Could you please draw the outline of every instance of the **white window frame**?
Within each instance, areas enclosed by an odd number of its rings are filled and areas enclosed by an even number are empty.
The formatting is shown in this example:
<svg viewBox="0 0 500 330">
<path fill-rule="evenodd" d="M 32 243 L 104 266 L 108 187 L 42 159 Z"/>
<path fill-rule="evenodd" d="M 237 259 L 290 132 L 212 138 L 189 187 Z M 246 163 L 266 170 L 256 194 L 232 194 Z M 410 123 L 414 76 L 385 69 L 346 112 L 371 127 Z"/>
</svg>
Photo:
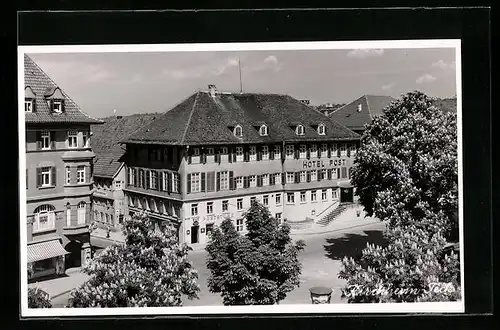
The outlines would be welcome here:
<svg viewBox="0 0 500 330">
<path fill-rule="evenodd" d="M 262 177 L 262 186 L 268 186 L 269 184 L 269 174 L 263 174 Z"/>
<path fill-rule="evenodd" d="M 286 159 L 293 159 L 294 157 L 294 145 L 292 144 L 287 144 L 285 153 L 286 155 Z"/>
<path fill-rule="evenodd" d="M 317 129 L 318 135 L 325 135 L 326 133 L 325 125 L 321 124 L 319 124 Z"/>
<path fill-rule="evenodd" d="M 77 221 L 78 225 L 82 225 L 86 223 L 86 203 L 84 202 L 79 202 L 77 205 Z"/>
<path fill-rule="evenodd" d="M 229 172 L 227 171 L 222 171 L 224 172 L 220 172 L 220 190 L 229 190 Z"/>
<path fill-rule="evenodd" d="M 281 193 L 276 193 L 275 196 L 275 201 L 276 205 L 280 205 L 282 204 Z"/>
<path fill-rule="evenodd" d="M 355 145 L 354 143 L 350 145 L 350 152 L 351 156 L 352 156 L 356 155 L 357 150 L 356 145 L 356 143 Z"/>
<path fill-rule="evenodd" d="M 243 147 L 236 147 L 236 161 L 239 162 L 243 162 L 244 158 Z"/>
<path fill-rule="evenodd" d="M 198 148 L 193 148 L 193 154 L 191 158 L 191 163 L 194 164 L 199 164 L 201 162 L 200 149 Z"/>
<path fill-rule="evenodd" d="M 264 124 L 260 126 L 259 132 L 260 136 L 267 136 L 268 134 L 268 129 L 267 125 L 264 125 Z"/>
<path fill-rule="evenodd" d="M 312 182 L 317 181 L 317 170 L 311 170 L 310 173 L 310 181 Z"/>
<path fill-rule="evenodd" d="M 172 186 L 172 192 L 174 192 L 178 193 L 179 191 L 179 174 L 177 173 L 172 173 L 172 183 L 171 188 Z M 168 187 L 164 187 L 165 191 L 167 188 Z"/>
<path fill-rule="evenodd" d="M 39 206 L 35 209 L 34 216 L 33 231 L 35 232 L 54 229 L 55 227 L 55 209 L 53 205 L 48 204 L 44 204 Z M 43 219 L 47 219 L 42 223 L 46 223 L 41 227 L 42 219 Z"/>
<path fill-rule="evenodd" d="M 315 190 L 313 190 L 310 192 L 311 196 L 311 202 L 316 202 L 317 200 L 317 191 Z"/>
<path fill-rule="evenodd" d="M 300 203 L 305 203 L 306 201 L 306 193 L 305 191 L 301 191 L 300 194 Z"/>
<path fill-rule="evenodd" d="M 305 134 L 305 130 L 303 125 L 297 125 L 297 126 L 295 130 L 296 135 L 301 136 Z"/>
<path fill-rule="evenodd" d="M 305 171 L 300 171 L 300 182 L 303 183 L 307 181 L 307 172 Z"/>
<path fill-rule="evenodd" d="M 275 184 L 282 184 L 282 175 L 281 173 L 277 173 L 273 175 L 275 175 Z"/>
<path fill-rule="evenodd" d="M 197 216 L 198 214 L 198 205 L 196 202 L 195 204 L 191 204 L 191 216 Z"/>
<path fill-rule="evenodd" d="M 244 227 L 244 219 L 242 218 L 240 218 L 236 220 L 236 230 L 239 231 L 243 231 Z"/>
<path fill-rule="evenodd" d="M 207 202 L 206 207 L 207 207 L 206 212 L 207 210 L 207 214 L 212 214 L 214 213 L 213 209 L 214 211 L 213 204 L 215 203 L 211 202 Z"/>
<path fill-rule="evenodd" d="M 326 201 L 328 200 L 327 195 L 327 191 L 328 190 L 324 189 L 321 191 L 322 201 Z"/>
<path fill-rule="evenodd" d="M 330 149 L 331 157 L 333 157 L 337 156 L 338 151 L 338 147 L 336 143 L 332 143 L 334 144 L 331 144 Z"/>
<path fill-rule="evenodd" d="M 62 100 L 53 100 L 52 104 L 52 108 L 51 110 L 56 113 L 62 113 Z"/>
<path fill-rule="evenodd" d="M 322 143 L 321 146 L 320 150 L 321 156 L 322 158 L 327 157 L 328 153 L 328 144 L 326 143 Z"/>
<path fill-rule="evenodd" d="M 239 176 L 241 177 L 236 177 L 235 182 L 236 180 L 236 188 L 238 189 L 242 189 L 244 187 L 243 182 L 243 177 Z"/>
<path fill-rule="evenodd" d="M 302 144 L 300 145 L 299 158 L 304 159 L 306 158 L 307 154 L 307 146 L 306 144 Z"/>
<path fill-rule="evenodd" d="M 239 198 L 238 200 L 237 198 L 237 204 L 236 202 L 237 209 L 238 211 L 243 210 L 243 198 Z"/>
<path fill-rule="evenodd" d="M 155 171 L 150 171 L 150 189 L 156 189 L 157 181 L 157 172 Z"/>
<path fill-rule="evenodd" d="M 86 170 L 85 166 L 78 166 L 77 169 L 77 184 L 85 184 L 86 182 L 85 183 Z"/>
<path fill-rule="evenodd" d="M 346 156 L 347 154 L 347 148 L 345 143 L 342 143 L 340 146 L 340 150 L 341 156 Z"/>
<path fill-rule="evenodd" d="M 269 195 L 263 195 L 263 204 L 264 206 L 268 206 L 269 204 Z"/>
<path fill-rule="evenodd" d="M 83 131 L 82 134 L 83 147 L 85 148 L 89 148 L 90 146 L 90 133 L 86 131 Z"/>
<path fill-rule="evenodd" d="M 338 198 L 338 190 L 334 188 L 333 190 L 332 188 L 332 198 L 333 200 L 337 200 Z"/>
<path fill-rule="evenodd" d="M 71 207 L 67 207 L 69 205 L 66 205 L 66 225 L 68 227 L 72 226 L 71 225 Z M 96 215 L 98 211 L 96 209 L 95 211 Z M 97 219 L 97 216 L 96 217 Z"/>
<path fill-rule="evenodd" d="M 276 214 L 275 212 L 275 219 L 277 220 L 278 224 L 281 224 L 282 220 L 282 214 L 281 212 L 277 212 Z"/>
<path fill-rule="evenodd" d="M 129 185 L 133 185 L 135 184 L 134 169 L 132 168 L 128 168 L 128 173 Z"/>
<path fill-rule="evenodd" d="M 293 192 L 288 192 L 287 195 L 287 204 L 295 204 L 295 193 Z"/>
<path fill-rule="evenodd" d="M 253 175 L 249 176 L 249 187 L 257 187 L 257 179 L 256 175 Z"/>
<path fill-rule="evenodd" d="M 201 190 L 201 175 L 198 171 L 197 173 L 191 173 L 191 192 L 193 193 L 200 192 Z"/>
<path fill-rule="evenodd" d="M 78 131 L 73 130 L 69 130 L 67 135 L 68 147 L 69 148 L 78 148 Z"/>
<path fill-rule="evenodd" d="M 42 177 L 41 187 L 47 187 L 52 186 L 52 167 L 42 167 L 40 172 Z"/>
<path fill-rule="evenodd" d="M 118 180 L 116 181 L 115 181 L 114 185 L 115 185 L 114 189 L 117 190 L 122 190 L 123 188 L 122 181 Z"/>
<path fill-rule="evenodd" d="M 233 133 L 235 137 L 242 137 L 243 135 L 243 131 L 241 126 L 240 125 L 236 125 L 234 128 Z"/>
<path fill-rule="evenodd" d="M 274 159 L 280 159 L 281 157 L 281 149 L 280 145 L 274 145 Z"/>
<path fill-rule="evenodd" d="M 265 146 L 262 146 L 262 160 L 269 160 L 269 148 L 266 144 Z"/>
<path fill-rule="evenodd" d="M 252 161 L 256 161 L 257 159 L 257 155 L 256 146 L 250 146 L 249 155 L 249 160 Z"/>
<path fill-rule="evenodd" d="M 33 99 L 25 99 L 25 104 L 24 102 L 25 108 L 25 112 L 29 112 L 29 113 L 33 112 L 33 103 L 34 105 Z"/>
<path fill-rule="evenodd" d="M 318 148 L 317 144 L 311 144 L 310 151 L 310 157 L 313 158 L 317 158 L 318 156 Z"/>
<path fill-rule="evenodd" d="M 41 137 L 41 149 L 44 150 L 50 150 L 51 148 L 51 136 L 50 131 L 41 131 L 40 135 Z"/>
<path fill-rule="evenodd" d="M 295 173 L 293 172 L 287 172 L 286 175 L 286 183 L 289 184 L 290 184 L 295 182 Z"/>
<path fill-rule="evenodd" d="M 229 201 L 227 200 L 223 200 L 221 204 L 222 204 L 222 212 L 226 212 L 228 211 Z"/>
</svg>

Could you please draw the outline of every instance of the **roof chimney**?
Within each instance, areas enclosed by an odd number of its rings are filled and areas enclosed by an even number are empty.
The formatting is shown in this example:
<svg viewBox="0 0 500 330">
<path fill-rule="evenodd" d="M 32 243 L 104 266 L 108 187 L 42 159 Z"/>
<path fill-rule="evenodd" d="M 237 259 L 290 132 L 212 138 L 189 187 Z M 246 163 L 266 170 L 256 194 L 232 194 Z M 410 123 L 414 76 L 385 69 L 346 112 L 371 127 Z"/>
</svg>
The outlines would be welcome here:
<svg viewBox="0 0 500 330">
<path fill-rule="evenodd" d="M 299 100 L 304 104 L 309 105 L 310 104 L 310 100 L 305 99 L 303 100 Z"/>
<path fill-rule="evenodd" d="M 217 94 L 217 89 L 215 85 L 208 85 L 208 90 L 209 94 L 213 97 Z"/>
<path fill-rule="evenodd" d="M 362 110 L 362 104 L 360 104 L 362 103 L 358 104 L 357 109 L 358 112 L 361 112 Z"/>
</svg>

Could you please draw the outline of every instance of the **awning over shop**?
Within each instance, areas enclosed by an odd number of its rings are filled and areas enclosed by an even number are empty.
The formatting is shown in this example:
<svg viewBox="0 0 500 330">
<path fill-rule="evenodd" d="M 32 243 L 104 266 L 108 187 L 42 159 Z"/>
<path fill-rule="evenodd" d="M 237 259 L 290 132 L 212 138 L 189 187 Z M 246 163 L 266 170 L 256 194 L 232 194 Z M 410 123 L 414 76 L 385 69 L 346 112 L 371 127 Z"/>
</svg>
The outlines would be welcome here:
<svg viewBox="0 0 500 330">
<path fill-rule="evenodd" d="M 27 260 L 29 263 L 38 261 L 52 258 L 64 255 L 68 253 L 61 244 L 58 240 L 51 240 L 37 243 L 29 244 L 27 248 Z"/>
<path fill-rule="evenodd" d="M 341 181 L 337 183 L 340 188 L 352 188 L 354 187 L 351 183 L 350 181 Z"/>
</svg>

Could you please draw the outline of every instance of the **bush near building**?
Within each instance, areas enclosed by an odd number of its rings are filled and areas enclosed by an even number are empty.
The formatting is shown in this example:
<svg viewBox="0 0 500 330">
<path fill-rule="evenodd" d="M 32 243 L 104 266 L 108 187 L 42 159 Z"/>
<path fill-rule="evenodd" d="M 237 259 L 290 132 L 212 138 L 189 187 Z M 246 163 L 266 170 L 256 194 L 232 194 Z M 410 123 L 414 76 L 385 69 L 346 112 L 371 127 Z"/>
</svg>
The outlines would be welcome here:
<svg viewBox="0 0 500 330">
<path fill-rule="evenodd" d="M 48 293 L 44 291 L 39 288 L 35 287 L 36 288 L 28 288 L 28 308 L 50 308 L 52 307 L 49 295 Z"/>
<path fill-rule="evenodd" d="M 151 307 L 182 306 L 181 296 L 185 295 L 190 299 L 196 298 L 199 288 L 196 282 L 198 275 L 187 258 L 190 249 L 187 245 L 179 243 L 174 235 L 162 232 L 155 227 L 155 223 L 142 213 L 124 222 L 124 229 L 126 240 L 124 245 L 116 245 L 108 247 L 82 270 L 92 277 L 80 287 L 72 291 L 68 307 Z"/>
<path fill-rule="evenodd" d="M 269 305 L 278 303 L 286 297 L 287 293 L 299 286 L 299 278 L 301 271 L 301 264 L 298 258 L 299 252 L 304 249 L 305 244 L 301 241 L 293 243 L 290 235 L 290 228 L 286 223 L 279 225 L 277 220 L 272 217 L 267 208 L 257 202 L 253 202 L 251 206 L 243 216 L 247 231 L 246 235 L 240 235 L 235 228 L 231 219 L 224 220 L 219 228 L 215 228 L 206 249 L 208 253 L 207 266 L 211 273 L 208 280 L 208 287 L 211 292 L 221 294 L 224 305 Z"/>
<path fill-rule="evenodd" d="M 344 259 L 339 277 L 348 280 L 342 294 L 351 302 L 434 301 L 456 300 L 460 298 L 460 267 L 457 252 L 444 252 L 451 242 L 458 242 L 458 187 L 457 132 L 455 113 L 439 111 L 432 105 L 432 99 L 417 91 L 405 95 L 385 109 L 383 116 L 377 117 L 367 126 L 362 138 L 361 147 L 356 156 L 352 177 L 362 204 L 369 215 L 373 214 L 387 224 L 386 236 L 389 242 L 387 247 L 368 245 L 359 259 Z"/>
</svg>

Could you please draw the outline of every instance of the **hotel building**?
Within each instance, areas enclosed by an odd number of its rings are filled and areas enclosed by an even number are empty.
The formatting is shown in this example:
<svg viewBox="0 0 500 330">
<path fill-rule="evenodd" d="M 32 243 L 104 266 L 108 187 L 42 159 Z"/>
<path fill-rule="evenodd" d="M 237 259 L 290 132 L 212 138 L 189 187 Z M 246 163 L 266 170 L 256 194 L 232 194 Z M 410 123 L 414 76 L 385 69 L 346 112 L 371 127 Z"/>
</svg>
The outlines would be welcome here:
<svg viewBox="0 0 500 330">
<path fill-rule="evenodd" d="M 93 169 L 92 162 L 94 156 L 90 143 L 90 125 L 103 123 L 83 113 L 76 104 L 31 58 L 24 55 L 25 95 L 24 112 L 25 117 L 26 159 L 27 229 L 27 262 L 33 278 L 54 274 L 64 274 L 66 268 L 82 266 L 90 257 L 90 243 L 88 225 L 91 221 L 91 197 L 93 186 L 92 173 Z"/>
<path fill-rule="evenodd" d="M 286 95 L 218 92 L 215 86 L 210 85 L 208 91 L 199 91 L 130 136 L 122 141 L 126 146 L 125 160 L 127 173 L 125 191 L 130 214 L 144 210 L 163 228 L 167 226 L 176 229 L 180 240 L 194 246 L 206 244 L 208 233 L 226 217 L 233 219 L 237 231 L 245 232 L 246 228 L 242 215 L 254 199 L 268 207 L 272 215 L 280 221 L 287 221 L 293 229 L 305 223 L 316 222 L 335 210 L 342 203 L 353 202 L 353 188 L 350 184 L 350 171 L 359 141 L 359 135 L 310 107 L 305 103 Z"/>
</svg>

